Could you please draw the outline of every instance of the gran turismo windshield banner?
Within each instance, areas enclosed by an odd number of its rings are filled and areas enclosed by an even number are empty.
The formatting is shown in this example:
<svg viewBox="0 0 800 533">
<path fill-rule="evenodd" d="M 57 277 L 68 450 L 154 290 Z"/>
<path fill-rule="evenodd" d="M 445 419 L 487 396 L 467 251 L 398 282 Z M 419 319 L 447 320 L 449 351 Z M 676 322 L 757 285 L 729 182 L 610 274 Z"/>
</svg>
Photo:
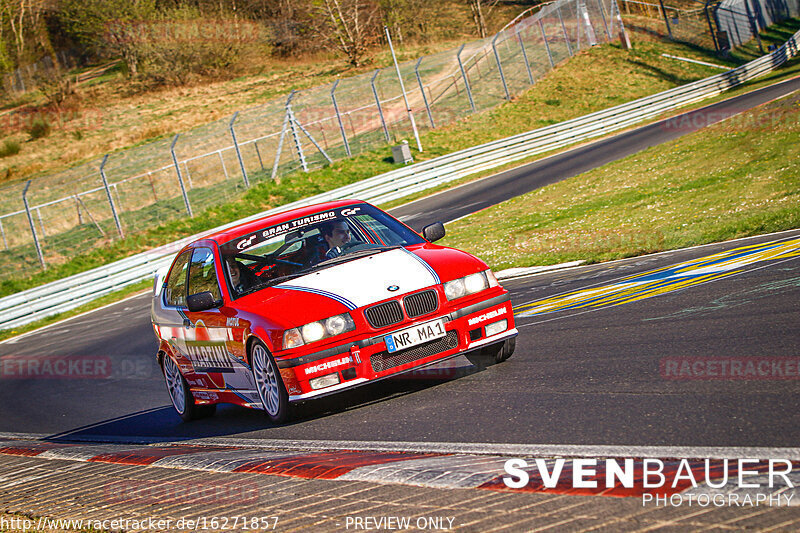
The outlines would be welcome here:
<svg viewBox="0 0 800 533">
<path fill-rule="evenodd" d="M 277 236 L 299 229 L 323 222 L 334 220 L 337 218 L 349 216 L 360 212 L 364 210 L 364 206 L 349 207 L 349 206 L 344 208 L 322 212 L 299 218 L 283 223 L 262 229 L 245 236 L 226 243 L 220 247 L 223 254 L 234 254 L 263 242 Z"/>
</svg>

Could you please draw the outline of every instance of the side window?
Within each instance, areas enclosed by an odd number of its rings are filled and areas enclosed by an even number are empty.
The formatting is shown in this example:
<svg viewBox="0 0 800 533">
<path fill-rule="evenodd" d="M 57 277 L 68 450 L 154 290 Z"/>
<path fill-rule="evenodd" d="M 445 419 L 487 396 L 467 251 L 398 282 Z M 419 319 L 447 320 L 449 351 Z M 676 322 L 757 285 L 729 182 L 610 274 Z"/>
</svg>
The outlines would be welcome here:
<svg viewBox="0 0 800 533">
<path fill-rule="evenodd" d="M 217 279 L 213 251 L 208 248 L 198 248 L 194 250 L 189 270 L 189 289 L 188 294 L 191 295 L 206 291 L 210 291 L 216 300 L 222 299 Z"/>
<path fill-rule="evenodd" d="M 166 283 L 165 291 L 165 299 L 166 305 L 182 307 L 186 305 L 186 278 L 188 265 L 191 251 L 187 251 L 180 256 L 175 262 Z"/>
</svg>

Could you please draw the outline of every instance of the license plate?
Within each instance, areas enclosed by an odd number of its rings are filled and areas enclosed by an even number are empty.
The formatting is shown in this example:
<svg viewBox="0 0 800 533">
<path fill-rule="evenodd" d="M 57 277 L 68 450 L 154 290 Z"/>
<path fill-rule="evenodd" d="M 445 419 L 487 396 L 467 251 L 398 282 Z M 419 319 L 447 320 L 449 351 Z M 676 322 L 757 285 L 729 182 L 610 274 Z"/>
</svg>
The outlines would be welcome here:
<svg viewBox="0 0 800 533">
<path fill-rule="evenodd" d="M 387 349 L 390 353 L 402 350 L 439 338 L 446 336 L 443 318 L 432 321 L 405 329 L 383 337 L 387 347 Z"/>
</svg>

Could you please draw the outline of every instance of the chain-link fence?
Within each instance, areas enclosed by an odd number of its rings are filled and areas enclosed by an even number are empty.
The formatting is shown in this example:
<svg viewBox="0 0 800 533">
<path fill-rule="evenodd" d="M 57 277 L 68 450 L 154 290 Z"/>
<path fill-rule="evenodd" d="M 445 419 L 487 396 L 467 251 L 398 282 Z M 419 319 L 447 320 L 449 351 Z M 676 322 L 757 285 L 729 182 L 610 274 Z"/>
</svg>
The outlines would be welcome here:
<svg viewBox="0 0 800 533">
<path fill-rule="evenodd" d="M 37 62 L 22 66 L 9 73 L 0 76 L 0 93 L 8 95 L 19 95 L 36 89 L 42 80 L 61 75 L 66 71 L 76 67 L 80 61 L 79 56 L 70 50 L 61 50 L 52 55 L 47 55 Z"/>
<path fill-rule="evenodd" d="M 681 8 L 662 2 L 635 0 L 619 0 L 623 13 L 640 15 L 659 20 L 659 25 L 671 39 L 690 43 L 723 53 L 754 39 L 760 44 L 759 31 L 774 23 L 800 14 L 800 0 L 692 0 L 684 1 Z"/>
<path fill-rule="evenodd" d="M 496 106 L 527 88 L 551 69 L 581 49 L 614 39 L 623 27 L 616 0 L 560 0 L 545 6 L 534 15 L 520 17 L 494 36 L 399 65 L 400 78 L 394 66 L 297 92 L 175 136 L 105 156 L 101 159 L 52 175 L 0 189 L 1 279 L 35 268 L 61 263 L 92 249 L 104 247 L 116 239 L 131 236 L 169 220 L 196 215 L 206 208 L 237 198 L 251 185 L 300 170 L 307 171 L 340 159 L 413 137 L 412 119 L 420 131 L 440 127 L 467 115 Z"/>
</svg>

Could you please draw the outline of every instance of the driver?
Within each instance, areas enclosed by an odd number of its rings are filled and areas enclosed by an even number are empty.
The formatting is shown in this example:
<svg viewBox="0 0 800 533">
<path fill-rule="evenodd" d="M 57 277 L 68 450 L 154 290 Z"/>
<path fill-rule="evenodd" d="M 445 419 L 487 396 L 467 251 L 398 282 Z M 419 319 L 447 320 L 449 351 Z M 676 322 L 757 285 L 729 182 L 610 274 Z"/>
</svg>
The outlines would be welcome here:
<svg viewBox="0 0 800 533">
<path fill-rule="evenodd" d="M 351 235 L 348 223 L 344 220 L 335 220 L 337 221 L 325 222 L 320 227 L 320 233 L 328 247 L 327 251 L 324 253 L 324 257 L 328 259 L 336 257 L 341 254 L 345 245 L 351 241 Z"/>
<path fill-rule="evenodd" d="M 226 261 L 230 277 L 231 284 L 234 290 L 237 294 L 241 294 L 249 289 L 253 286 L 255 281 L 252 272 L 239 262 L 232 258 L 228 258 Z"/>
</svg>

